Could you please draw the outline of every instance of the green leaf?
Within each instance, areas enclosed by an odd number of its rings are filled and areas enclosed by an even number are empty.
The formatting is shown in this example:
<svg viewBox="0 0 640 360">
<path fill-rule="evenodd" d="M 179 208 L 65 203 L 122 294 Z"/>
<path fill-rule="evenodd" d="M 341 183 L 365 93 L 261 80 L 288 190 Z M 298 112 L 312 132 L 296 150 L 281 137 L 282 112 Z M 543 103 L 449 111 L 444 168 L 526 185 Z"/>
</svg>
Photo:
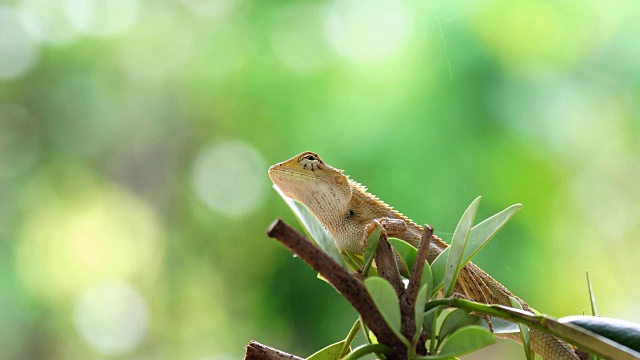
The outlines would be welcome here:
<svg viewBox="0 0 640 360">
<path fill-rule="evenodd" d="M 364 263 L 363 259 L 359 256 L 350 252 L 346 249 L 341 253 L 341 256 L 343 260 L 346 267 L 354 272 L 358 272 L 363 268 L 364 264 Z"/>
<path fill-rule="evenodd" d="M 441 252 L 431 265 L 431 268 L 433 280 L 433 285 L 431 293 L 431 297 L 435 296 L 439 290 L 440 291 L 443 288 L 446 269 L 446 265 L 450 249 L 450 247 L 448 247 Z"/>
<path fill-rule="evenodd" d="M 365 279 L 364 283 L 380 312 L 389 325 L 394 331 L 400 333 L 401 323 L 401 319 L 399 301 L 393 286 L 386 280 L 380 277 L 373 276 Z"/>
<path fill-rule="evenodd" d="M 501 318 L 495 317 L 489 317 L 492 325 L 493 331 L 496 334 L 511 334 L 518 333 L 520 330 L 518 324 Z"/>
<path fill-rule="evenodd" d="M 445 290 L 445 297 L 450 297 L 453 292 L 454 285 L 458 274 L 463 265 L 463 256 L 473 223 L 481 197 L 477 197 L 469 206 L 463 215 L 458 224 L 454 233 L 446 266 L 444 282 Z"/>
<path fill-rule="evenodd" d="M 365 277 L 369 276 L 369 273 L 374 260 L 375 254 L 378 244 L 380 238 L 381 230 L 379 227 L 376 227 L 370 236 L 367 238 L 364 252 L 364 256 L 365 262 L 362 269 L 362 273 Z"/>
<path fill-rule="evenodd" d="M 475 315 L 470 314 L 466 311 L 462 309 L 456 309 L 449 314 L 444 320 L 439 333 L 439 337 L 441 341 L 459 329 L 471 325 L 475 325 L 485 327 L 488 331 L 488 326 L 481 318 Z"/>
<path fill-rule="evenodd" d="M 286 196 L 278 187 L 274 185 L 274 188 L 290 208 L 302 226 L 308 237 L 314 242 L 344 268 L 345 264 L 339 251 L 335 244 L 334 240 L 324 227 L 311 212 L 311 211 L 302 204 Z"/>
<path fill-rule="evenodd" d="M 416 327 L 416 333 L 414 338 L 418 338 L 422 330 L 422 326 L 424 321 L 425 305 L 428 299 L 429 292 L 429 284 L 424 284 L 420 289 L 418 293 L 414 307 L 414 312 Z"/>
<path fill-rule="evenodd" d="M 409 273 L 412 271 L 416 256 L 417 256 L 417 249 L 407 242 L 400 239 L 394 238 L 389 238 L 388 241 L 390 244 L 398 254 L 403 261 Z"/>
<path fill-rule="evenodd" d="M 478 253 L 495 234 L 515 213 L 522 205 L 516 204 L 485 220 L 471 229 L 460 265 L 460 269 Z M 433 280 L 432 297 L 445 286 L 445 276 L 449 259 L 449 252 L 452 247 L 448 247 L 437 257 L 431 265 Z M 513 329 L 513 332 L 517 332 L 517 324 L 512 327 L 505 327 L 505 331 L 512 332 L 508 329 Z"/>
<path fill-rule="evenodd" d="M 368 354 L 375 353 L 390 354 L 391 350 L 388 346 L 380 344 L 366 344 L 357 348 L 352 352 L 343 358 L 341 360 L 352 360 L 359 359 Z M 337 358 L 331 359 L 336 360 Z"/>
<path fill-rule="evenodd" d="M 554 336 L 602 358 L 617 359 L 623 360 L 640 359 L 640 352 L 632 349 L 608 338 L 571 323 L 561 323 L 550 317 L 538 314 L 532 314 L 528 312 L 500 305 L 492 305 L 484 304 L 462 299 L 453 298 L 453 299 L 434 300 L 427 304 L 426 308 L 438 306 L 451 306 L 493 316 L 497 316 L 508 319 L 511 321 L 523 322 L 532 327 L 537 328 L 544 332 Z"/>
<path fill-rule="evenodd" d="M 460 356 L 480 349 L 496 342 L 496 338 L 490 331 L 483 327 L 472 325 L 460 329 L 449 336 L 445 341 L 440 351 L 437 355 L 422 357 L 417 357 L 416 359 L 430 360 L 433 359 L 443 359 L 456 356 Z"/>
<path fill-rule="evenodd" d="M 583 316 L 570 316 L 559 319 L 559 323 L 565 323 L 573 324 L 614 341 L 631 349 L 640 352 L 640 324 L 635 323 L 628 321 L 617 319 L 603 317 Z"/>
<path fill-rule="evenodd" d="M 423 313 L 423 327 L 427 338 L 429 338 L 433 330 L 433 324 L 435 320 L 436 322 L 436 316 L 438 312 L 438 310 L 442 309 L 442 307 L 434 307 Z"/>
<path fill-rule="evenodd" d="M 420 285 L 421 287 L 426 286 L 428 287 L 427 294 L 427 298 L 430 298 L 432 286 L 433 284 L 433 278 L 431 270 L 431 267 L 427 261 L 425 261 L 423 267 L 423 271 L 422 276 L 420 280 Z"/>
<path fill-rule="evenodd" d="M 499 230 L 505 225 L 522 206 L 521 204 L 515 204 L 490 217 L 473 227 L 469 236 L 466 247 L 464 252 L 462 265 L 466 264 L 474 256 L 478 253 Z"/>
<path fill-rule="evenodd" d="M 344 344 L 344 340 L 339 342 L 335 343 L 324 348 L 315 353 L 306 359 L 308 360 L 334 360 L 339 358 L 339 354 Z"/>
<path fill-rule="evenodd" d="M 518 323 L 519 328 L 522 342 L 525 353 L 526 359 L 530 360 L 536 356 L 533 355 L 530 341 L 530 337 L 529 328 L 526 324 Z M 522 305 L 513 297 L 509 297 L 512 307 L 516 309 L 523 310 Z"/>
</svg>

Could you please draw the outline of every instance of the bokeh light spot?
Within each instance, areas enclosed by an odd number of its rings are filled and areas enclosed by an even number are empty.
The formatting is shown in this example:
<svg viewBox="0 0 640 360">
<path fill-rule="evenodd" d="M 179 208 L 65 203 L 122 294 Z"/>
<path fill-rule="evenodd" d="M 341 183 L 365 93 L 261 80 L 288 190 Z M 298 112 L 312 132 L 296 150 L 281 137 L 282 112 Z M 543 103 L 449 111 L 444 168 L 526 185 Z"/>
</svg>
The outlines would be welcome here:
<svg viewBox="0 0 640 360">
<path fill-rule="evenodd" d="M 325 20 L 325 29 L 329 42 L 340 55 L 354 62 L 376 62 L 384 59 L 398 51 L 406 42 L 411 29 L 410 17 L 405 7 L 401 2 L 394 0 L 338 0 L 333 3 L 330 13 Z"/>
<path fill-rule="evenodd" d="M 0 80 L 14 78 L 19 76 L 30 70 L 35 64 L 37 57 L 37 48 L 27 29 L 26 23 L 21 18 L 18 12 L 11 8 L 4 6 L 0 6 Z"/>
<path fill-rule="evenodd" d="M 591 51 L 599 45 L 600 40 L 589 27 L 600 28 L 607 26 L 591 26 L 587 19 L 597 20 L 598 15 L 594 13 L 594 8 L 590 2 L 579 3 L 569 2 L 550 2 L 530 0 L 493 0 L 488 2 L 475 13 L 472 23 L 479 38 L 490 51 L 494 52 L 497 58 L 510 67 L 515 68 L 543 65 L 562 68 L 574 66 L 582 57 L 586 51 Z"/>
<path fill-rule="evenodd" d="M 59 45 L 65 45 L 77 40 L 78 34 L 71 24 L 65 12 L 64 5 L 64 0 L 21 0 L 18 8 L 27 22 L 29 31 L 39 42 L 48 44 Z"/>
<path fill-rule="evenodd" d="M 141 5 L 139 0 L 65 0 L 64 7 L 66 13 L 73 26 L 81 32 L 98 37 L 109 37 L 123 32 L 130 28 L 137 21 Z"/>
<path fill-rule="evenodd" d="M 230 141 L 214 145 L 201 151 L 194 163 L 192 174 L 192 179 L 195 190 L 199 197 L 211 208 L 226 215 L 235 216 L 244 214 L 256 208 L 261 204 L 264 197 L 266 187 L 265 180 L 266 165 L 261 155 L 252 147 L 244 142 L 236 141 Z"/>
<path fill-rule="evenodd" d="M 64 301 L 96 281 L 106 278 L 134 278 L 145 281 L 152 281 L 157 273 L 164 250 L 160 225 L 154 210 L 130 193 L 115 186 L 92 184 L 87 180 L 81 180 L 82 173 L 65 168 L 65 176 L 75 178 L 73 184 L 67 186 L 75 191 L 62 190 L 51 184 L 50 174 L 43 176 L 46 181 L 37 176 L 27 191 L 33 197 L 24 221 L 21 236 L 15 250 L 18 273 L 26 289 L 43 301 L 54 303 Z"/>
<path fill-rule="evenodd" d="M 219 18 L 223 17 L 231 13 L 238 6 L 238 0 L 180 0 L 178 1 L 195 14 L 201 16 Z"/>
<path fill-rule="evenodd" d="M 76 329 L 81 336 L 85 340 L 101 353 L 108 355 L 118 355 L 130 350 L 142 340 L 147 331 L 149 320 L 149 311 L 147 303 L 139 292 L 132 285 L 116 280 L 99 283 L 90 287 L 82 293 L 75 305 L 74 312 L 74 322 Z"/>
</svg>

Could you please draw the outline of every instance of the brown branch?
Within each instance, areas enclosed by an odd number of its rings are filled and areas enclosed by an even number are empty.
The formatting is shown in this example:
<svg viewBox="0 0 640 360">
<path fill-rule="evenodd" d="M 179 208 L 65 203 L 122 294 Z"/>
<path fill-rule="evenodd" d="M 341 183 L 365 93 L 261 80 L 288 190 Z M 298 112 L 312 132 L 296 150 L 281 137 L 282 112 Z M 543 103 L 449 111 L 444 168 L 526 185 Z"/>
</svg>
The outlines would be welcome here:
<svg viewBox="0 0 640 360">
<path fill-rule="evenodd" d="M 244 360 L 304 360 L 304 359 L 294 355 L 286 353 L 276 349 L 264 345 L 252 340 L 247 346 Z"/>
<path fill-rule="evenodd" d="M 407 288 L 407 295 L 409 303 L 412 307 L 415 303 L 420 287 L 421 278 L 423 274 L 424 264 L 426 260 L 433 232 L 433 227 L 425 223 L 423 230 L 422 239 L 419 246 Z"/>
<path fill-rule="evenodd" d="M 399 298 L 406 296 L 406 293 L 393 251 L 388 241 L 386 234 L 382 231 L 380 237 L 377 249 L 375 253 L 375 263 L 378 271 L 378 275 L 389 281 L 395 290 Z"/>
<path fill-rule="evenodd" d="M 375 254 L 375 258 L 378 274 L 391 283 L 395 290 L 399 300 L 402 321 L 401 326 L 401 333 L 408 339 L 412 339 L 415 333 L 416 329 L 414 309 L 409 303 L 406 290 L 400 274 L 396 260 L 396 256 L 387 240 L 386 234 L 382 231 L 377 250 Z"/>
<path fill-rule="evenodd" d="M 267 230 L 268 236 L 276 239 L 288 248 L 326 279 L 348 300 L 360 315 L 365 323 L 376 336 L 380 343 L 390 346 L 394 350 L 388 359 L 406 359 L 406 348 L 389 327 L 377 308 L 373 300 L 363 284 L 342 267 L 323 251 L 314 245 L 303 236 L 280 219 L 277 219 Z"/>
</svg>

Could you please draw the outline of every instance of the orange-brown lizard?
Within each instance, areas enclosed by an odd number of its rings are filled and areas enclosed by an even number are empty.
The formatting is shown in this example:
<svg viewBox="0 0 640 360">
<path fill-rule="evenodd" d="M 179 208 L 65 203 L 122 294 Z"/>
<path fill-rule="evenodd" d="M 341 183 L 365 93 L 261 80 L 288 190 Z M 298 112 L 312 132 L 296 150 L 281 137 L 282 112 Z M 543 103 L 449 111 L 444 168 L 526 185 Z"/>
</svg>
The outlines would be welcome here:
<svg viewBox="0 0 640 360">
<path fill-rule="evenodd" d="M 304 152 L 286 161 L 273 165 L 269 170 L 269 175 L 273 183 L 287 196 L 305 205 L 318 219 L 334 239 L 339 251 L 347 250 L 355 254 L 362 254 L 365 240 L 372 231 L 376 221 L 385 227 L 388 235 L 406 241 L 417 248 L 424 229 L 368 192 L 365 187 L 344 175 L 342 170 L 338 170 L 327 164 L 314 152 Z M 470 261 L 460 272 L 454 290 L 472 300 L 483 303 L 511 306 L 509 297 L 514 297 L 522 306 L 524 310 L 532 311 L 528 305 Z M 574 351 L 565 342 L 532 327 L 530 334 L 532 349 L 545 359 L 579 359 Z M 427 258 L 431 264 L 435 259 L 448 245 L 438 237 L 433 236 Z M 497 336 L 508 338 L 520 342 L 520 334 L 498 334 Z"/>
</svg>

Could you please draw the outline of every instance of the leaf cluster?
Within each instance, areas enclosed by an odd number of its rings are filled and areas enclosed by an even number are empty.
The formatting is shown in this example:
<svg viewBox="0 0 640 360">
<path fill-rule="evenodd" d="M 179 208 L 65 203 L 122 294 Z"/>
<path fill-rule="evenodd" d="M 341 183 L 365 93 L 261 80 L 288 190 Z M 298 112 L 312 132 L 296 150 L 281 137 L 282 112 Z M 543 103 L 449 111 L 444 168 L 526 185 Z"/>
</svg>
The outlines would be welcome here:
<svg viewBox="0 0 640 360">
<path fill-rule="evenodd" d="M 478 350 L 496 342 L 495 333 L 520 333 L 526 359 L 534 359 L 529 337 L 529 327 L 535 327 L 598 355 L 613 358 L 634 358 L 640 350 L 640 345 L 634 343 L 640 339 L 640 326 L 635 329 L 629 324 L 613 326 L 606 321 L 578 318 L 567 319 L 564 323 L 543 315 L 535 315 L 522 310 L 520 303 L 512 298 L 512 308 L 499 305 L 487 305 L 452 297 L 455 283 L 460 271 L 514 215 L 522 205 L 514 205 L 473 226 L 480 199 L 476 198 L 462 215 L 449 246 L 430 264 L 426 261 L 422 262 L 421 272 L 416 278 L 410 275 L 420 267 L 415 265 L 419 250 L 401 239 L 387 238 L 380 227 L 368 237 L 363 256 L 346 252 L 340 253 L 331 237 L 307 208 L 279 193 L 291 208 L 310 238 L 339 264 L 361 278 L 377 309 L 392 332 L 406 348 L 406 358 L 419 360 L 453 358 Z M 314 360 L 342 359 L 347 360 L 359 359 L 371 353 L 381 359 L 392 358 L 393 349 L 372 333 L 361 318 L 354 325 L 346 339 L 326 347 L 307 358 Z M 382 243 L 389 244 L 402 260 L 410 278 L 408 288 L 412 287 L 411 281 L 416 281 L 417 295 L 408 302 L 412 308 L 408 311 L 402 307 L 407 301 L 405 287 L 399 288 L 392 278 L 381 273 L 373 264 Z M 363 331 L 367 343 L 352 349 L 355 333 Z M 407 333 L 407 322 L 413 323 L 412 333 Z M 616 336 L 623 339 L 617 343 Z"/>
</svg>

